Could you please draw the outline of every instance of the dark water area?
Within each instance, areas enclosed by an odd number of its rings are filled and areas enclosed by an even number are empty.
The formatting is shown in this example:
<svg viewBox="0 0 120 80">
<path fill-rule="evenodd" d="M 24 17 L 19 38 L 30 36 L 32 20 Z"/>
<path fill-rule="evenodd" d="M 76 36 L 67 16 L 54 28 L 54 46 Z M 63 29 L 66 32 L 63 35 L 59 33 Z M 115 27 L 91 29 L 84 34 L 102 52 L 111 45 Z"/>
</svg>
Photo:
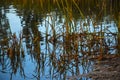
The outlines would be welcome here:
<svg viewBox="0 0 120 80">
<path fill-rule="evenodd" d="M 120 54 L 120 1 L 118 0 L 1 0 L 0 3 L 0 80 L 72 80 L 73 75 L 75 80 L 92 80 L 89 78 L 83 77 L 79 77 L 79 75 L 88 73 L 93 70 L 93 62 L 89 60 L 92 59 L 96 56 L 99 56 L 97 60 L 101 59 L 104 55 L 115 54 Z"/>
</svg>

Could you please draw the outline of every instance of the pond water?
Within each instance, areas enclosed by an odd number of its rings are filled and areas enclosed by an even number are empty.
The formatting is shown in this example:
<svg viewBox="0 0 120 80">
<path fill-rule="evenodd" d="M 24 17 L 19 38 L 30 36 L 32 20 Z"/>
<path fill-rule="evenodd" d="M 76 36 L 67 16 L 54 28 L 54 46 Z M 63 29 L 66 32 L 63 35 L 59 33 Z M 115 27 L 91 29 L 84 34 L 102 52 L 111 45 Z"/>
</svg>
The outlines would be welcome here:
<svg viewBox="0 0 120 80">
<path fill-rule="evenodd" d="M 20 1 L 16 0 L 10 1 L 12 0 L 0 1 L 0 80 L 90 80 L 92 79 L 83 77 L 81 78 L 78 76 L 89 72 L 93 70 L 92 63 L 89 59 L 95 56 L 99 56 L 109 54 L 115 54 L 119 53 L 119 33 L 119 29 L 120 17 L 119 13 L 120 5 L 120 1 L 115 0 L 111 0 L 111 2 L 108 0 L 102 2 L 91 0 L 88 3 L 87 0 L 83 0 L 79 3 L 75 0 L 71 0 L 67 2 L 67 0 L 59 1 L 61 2 L 55 0 L 51 1 L 52 0 L 46 0 L 46 4 L 44 0 L 22 0 Z M 87 5 L 88 10 L 84 8 Z M 82 6 L 79 6 L 81 2 Z M 108 6 L 112 4 L 110 8 Z M 95 7 L 92 6 L 95 5 Z"/>
</svg>

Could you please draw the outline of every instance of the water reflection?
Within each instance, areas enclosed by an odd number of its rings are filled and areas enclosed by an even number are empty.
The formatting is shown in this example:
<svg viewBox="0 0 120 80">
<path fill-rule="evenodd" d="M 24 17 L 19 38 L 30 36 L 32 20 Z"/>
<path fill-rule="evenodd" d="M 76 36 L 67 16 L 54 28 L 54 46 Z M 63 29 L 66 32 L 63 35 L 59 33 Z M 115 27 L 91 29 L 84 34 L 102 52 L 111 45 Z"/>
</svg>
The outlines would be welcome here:
<svg viewBox="0 0 120 80">
<path fill-rule="evenodd" d="M 56 9 L 52 11 L 46 13 L 48 14 L 40 14 L 33 10 L 28 10 L 28 7 L 21 10 L 15 8 L 15 5 L 10 5 L 7 10 L 1 7 L 0 8 L 0 16 L 3 18 L 0 18 L 0 79 L 9 80 L 7 79 L 14 80 L 19 80 L 17 79 L 24 80 L 34 80 L 32 79 L 39 80 L 57 80 L 55 79 L 61 80 L 72 79 L 89 80 L 89 78 L 80 78 L 79 75 L 87 73 L 92 70 L 92 62 L 88 59 L 97 59 L 99 60 L 103 58 L 103 55 L 115 54 L 118 53 L 118 30 L 117 25 L 114 19 L 111 15 L 102 16 L 103 19 L 98 20 L 96 14 L 95 14 L 88 16 L 86 16 L 84 20 L 80 17 L 76 19 L 70 14 L 66 17 L 64 14 Z M 10 17 L 14 15 L 14 19 Z M 11 22 L 14 20 L 15 18 L 15 22 Z"/>
</svg>

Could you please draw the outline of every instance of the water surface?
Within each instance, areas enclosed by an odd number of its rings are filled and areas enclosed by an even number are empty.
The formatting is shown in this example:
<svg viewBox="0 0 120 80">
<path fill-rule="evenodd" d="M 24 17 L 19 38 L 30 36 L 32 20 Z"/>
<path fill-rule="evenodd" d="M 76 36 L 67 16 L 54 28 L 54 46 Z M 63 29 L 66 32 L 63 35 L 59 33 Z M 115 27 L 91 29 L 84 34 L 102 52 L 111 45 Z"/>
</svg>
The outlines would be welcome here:
<svg viewBox="0 0 120 80">
<path fill-rule="evenodd" d="M 76 76 L 76 80 L 91 80 L 88 78 L 80 78 L 79 75 L 87 73 L 93 70 L 92 64 L 94 63 L 87 59 L 91 57 L 91 56 L 111 54 L 115 54 L 119 53 L 119 31 L 119 27 L 120 19 L 117 17 L 120 17 L 119 13 L 120 5 L 120 1 L 114 0 L 106 0 L 102 2 L 97 0 L 96 1 L 92 0 L 89 1 L 85 0 L 78 1 L 74 0 L 66 1 L 68 0 L 62 1 L 54 1 L 56 0 L 51 1 L 47 0 L 46 2 L 37 0 L 33 1 L 34 0 L 27 0 L 19 1 L 15 0 L 11 1 L 7 0 L 0 2 L 0 17 L 1 15 L 0 22 L 0 80 L 70 80 L 72 76 Z M 110 3 L 112 5 L 109 7 Z M 85 8 L 86 4 L 88 6 Z"/>
</svg>

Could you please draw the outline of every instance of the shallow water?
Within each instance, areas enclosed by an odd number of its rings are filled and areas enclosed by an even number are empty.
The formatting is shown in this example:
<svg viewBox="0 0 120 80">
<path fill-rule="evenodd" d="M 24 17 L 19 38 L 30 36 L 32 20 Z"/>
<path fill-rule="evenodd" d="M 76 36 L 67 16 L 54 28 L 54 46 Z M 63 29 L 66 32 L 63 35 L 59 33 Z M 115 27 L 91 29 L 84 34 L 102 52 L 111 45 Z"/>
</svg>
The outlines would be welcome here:
<svg viewBox="0 0 120 80">
<path fill-rule="evenodd" d="M 97 16 L 97 14 L 87 15 L 87 17 L 85 13 L 84 19 L 77 13 L 74 15 L 78 15 L 76 19 L 72 13 L 72 16 L 69 12 L 70 15 L 66 16 L 66 15 L 63 10 L 59 11 L 58 12 L 58 8 L 43 11 L 43 13 L 40 8 L 39 10 L 40 5 L 38 5 L 31 7 L 31 4 L 35 3 L 34 2 L 33 0 L 33 3 L 29 2 L 29 5 L 22 4 L 18 1 L 13 1 L 13 2 L 9 4 L 9 1 L 6 1 L 6 5 L 4 1 L 0 6 L 0 17 L 1 15 L 0 22 L 0 80 L 69 80 L 72 76 L 76 76 L 76 80 L 90 80 L 87 78 L 81 78 L 77 77 L 81 74 L 84 74 L 89 72 L 92 71 L 92 65 L 93 63 L 87 59 L 89 56 L 103 54 L 115 54 L 119 52 L 118 45 L 118 31 L 119 33 L 118 25 L 116 19 L 110 14 L 102 16 L 102 19 L 98 20 L 96 20 Z"/>
</svg>

